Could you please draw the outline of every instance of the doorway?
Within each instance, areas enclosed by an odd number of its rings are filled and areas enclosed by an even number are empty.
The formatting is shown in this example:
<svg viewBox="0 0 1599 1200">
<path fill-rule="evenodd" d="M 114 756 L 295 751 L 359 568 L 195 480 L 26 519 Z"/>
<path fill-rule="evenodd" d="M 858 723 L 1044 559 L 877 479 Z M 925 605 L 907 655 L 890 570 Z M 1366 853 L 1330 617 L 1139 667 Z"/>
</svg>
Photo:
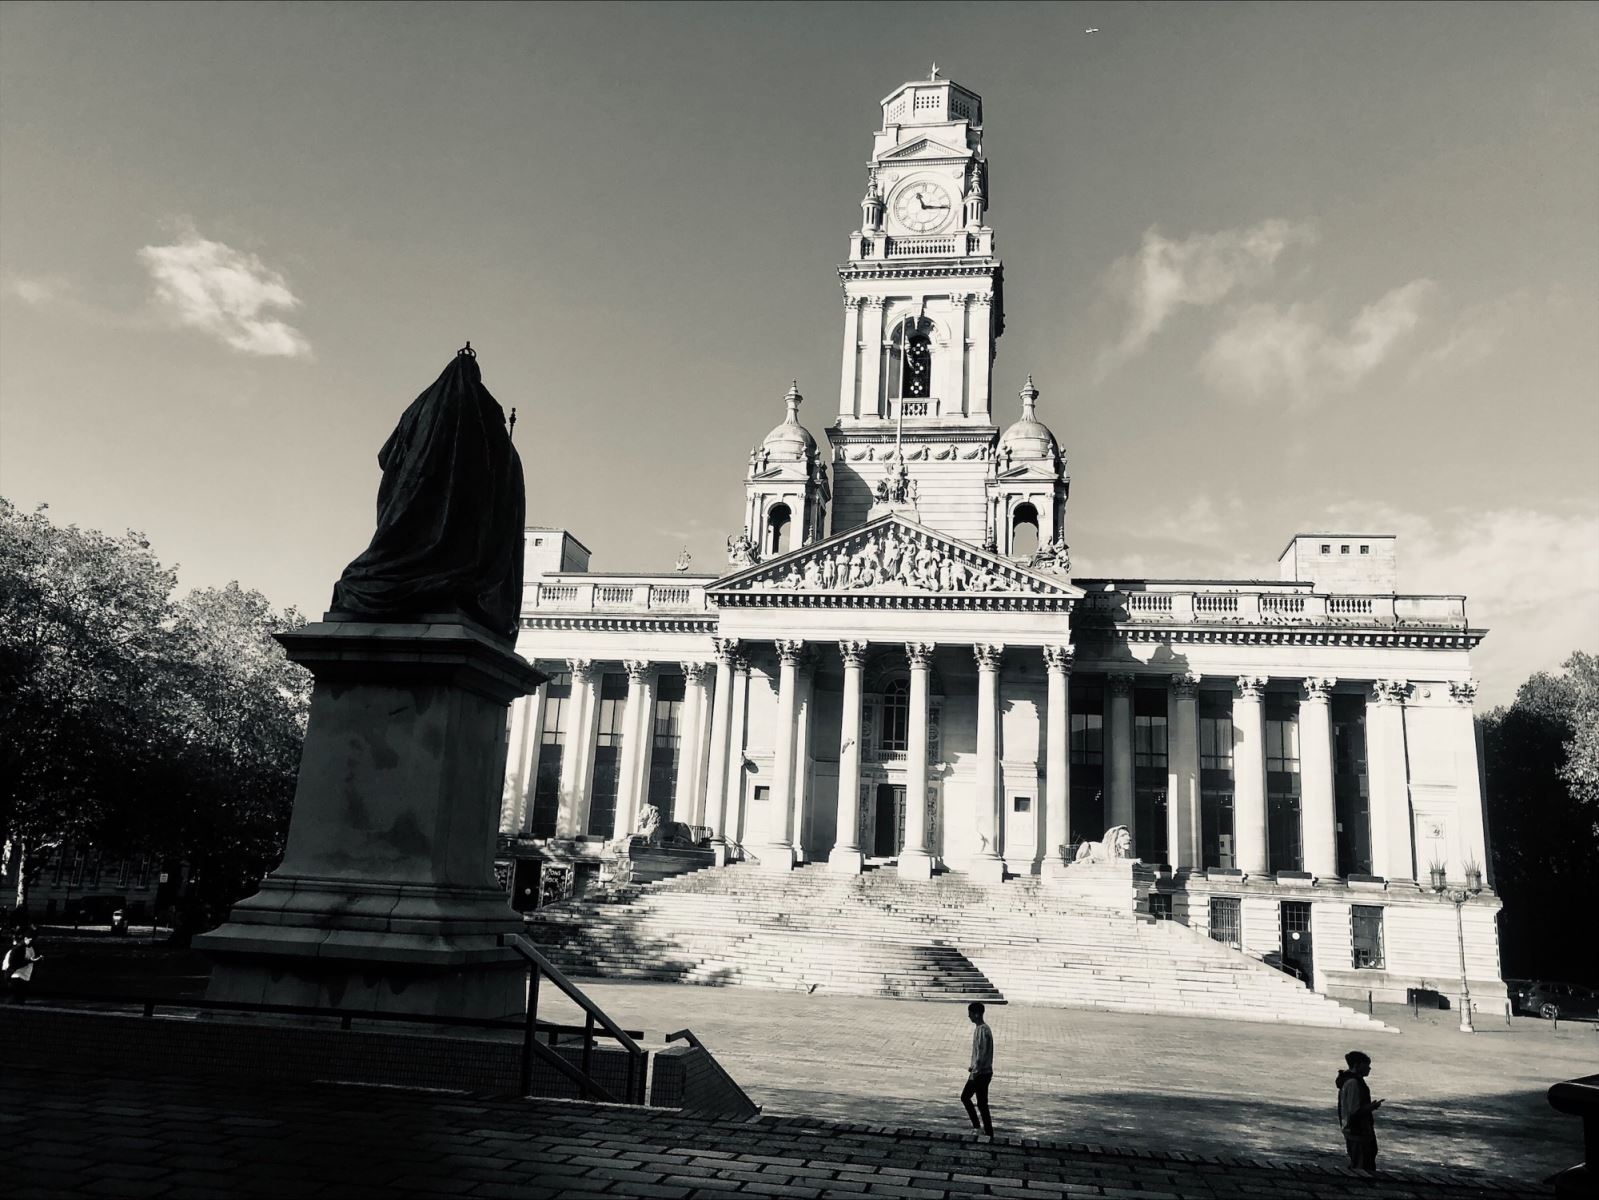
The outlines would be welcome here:
<svg viewBox="0 0 1599 1200">
<path fill-rule="evenodd" d="M 1281 957 L 1285 967 L 1292 967 L 1308 988 L 1313 986 L 1313 953 L 1311 923 L 1311 906 L 1309 902 L 1285 901 L 1280 904 L 1281 918 Z"/>
<path fill-rule="evenodd" d="M 872 850 L 873 856 L 881 858 L 898 857 L 903 819 L 902 815 L 906 789 L 900 785 L 884 783 L 877 785 L 876 795 L 873 845 Z"/>
</svg>

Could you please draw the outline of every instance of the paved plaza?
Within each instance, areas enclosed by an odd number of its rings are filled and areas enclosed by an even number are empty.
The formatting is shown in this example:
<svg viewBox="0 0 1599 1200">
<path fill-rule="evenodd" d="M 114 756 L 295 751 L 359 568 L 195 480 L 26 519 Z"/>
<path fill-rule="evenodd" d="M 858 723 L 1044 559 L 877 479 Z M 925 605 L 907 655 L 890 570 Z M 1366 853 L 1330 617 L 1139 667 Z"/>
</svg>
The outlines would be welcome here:
<svg viewBox="0 0 1599 1200">
<path fill-rule="evenodd" d="M 997 1041 L 993 1102 L 997 1132 L 1051 1140 L 1207 1154 L 1260 1155 L 1329 1164 L 1345 1161 L 1335 1119 L 1333 1078 L 1345 1051 L 1359 1046 L 1374 1056 L 1373 1095 L 1388 1098 L 1379 1120 L 1383 1165 L 1421 1169 L 1463 1168 L 1537 1181 L 1581 1159 L 1580 1123 L 1551 1109 L 1544 1096 L 1550 1083 L 1593 1072 L 1599 1062 L 1599 1032 L 1591 1025 L 1482 1017 L 1477 1035 L 1459 1034 L 1455 1013 L 1391 1008 L 1376 1011 L 1397 1033 L 1359 1035 L 1313 1028 L 1006 1005 L 988 1010 Z M 957 1095 L 964 1078 L 971 1028 L 960 1005 L 584 980 L 584 989 L 621 1023 L 658 1034 L 687 1025 L 708 1045 L 764 1111 L 947 1130 L 965 1127 Z"/>
</svg>

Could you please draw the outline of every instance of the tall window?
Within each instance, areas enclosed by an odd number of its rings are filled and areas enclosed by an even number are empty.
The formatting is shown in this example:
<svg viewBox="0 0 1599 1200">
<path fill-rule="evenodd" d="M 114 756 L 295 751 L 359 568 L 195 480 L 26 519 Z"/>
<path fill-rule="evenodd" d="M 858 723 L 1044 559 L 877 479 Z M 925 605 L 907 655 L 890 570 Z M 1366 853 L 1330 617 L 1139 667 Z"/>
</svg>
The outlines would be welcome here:
<svg viewBox="0 0 1599 1200">
<path fill-rule="evenodd" d="M 1331 698 L 1331 717 L 1334 740 L 1334 790 L 1338 871 L 1341 876 L 1372 873 L 1371 834 L 1371 812 L 1368 784 L 1364 697 L 1335 694 Z"/>
<path fill-rule="evenodd" d="M 768 512 L 765 550 L 769 555 L 783 553 L 791 548 L 792 513 L 788 505 L 780 503 L 773 506 Z"/>
<path fill-rule="evenodd" d="M 900 323 L 891 338 L 889 382 L 891 399 L 925 399 L 930 397 L 930 387 L 933 325 L 929 319 L 911 317 Z"/>
<path fill-rule="evenodd" d="M 685 676 L 673 674 L 661 676 L 657 682 L 647 801 L 656 807 L 663 821 L 673 817 L 673 800 L 681 756 L 681 722 L 686 686 Z"/>
<path fill-rule="evenodd" d="M 1198 704 L 1200 752 L 1201 840 L 1204 867 L 1231 868 L 1236 865 L 1234 839 L 1233 728 L 1231 716 L 1231 695 L 1218 691 L 1201 691 Z"/>
<path fill-rule="evenodd" d="M 552 676 L 546 684 L 537 772 L 533 790 L 531 809 L 528 819 L 528 833 L 535 837 L 551 837 L 555 836 L 560 798 L 560 787 L 566 738 L 566 726 L 571 705 L 571 675 L 565 671 Z"/>
<path fill-rule="evenodd" d="M 1103 792 L 1104 756 L 1103 706 L 1104 694 L 1097 679 L 1090 682 L 1080 682 L 1074 678 L 1070 684 L 1070 751 L 1071 763 L 1070 824 L 1069 837 L 1072 842 L 1101 839 L 1106 828 Z"/>
<path fill-rule="evenodd" d="M 1134 726 L 1133 730 L 1135 805 L 1135 840 L 1138 857 L 1147 862 L 1168 862 L 1168 819 L 1167 697 L 1164 689 L 1139 688 L 1134 693 Z"/>
<path fill-rule="evenodd" d="M 1039 530 L 1039 517 L 1036 507 L 1030 503 L 1018 504 L 1012 514 L 1010 554 L 1019 557 L 1025 555 L 1030 556 L 1037 551 L 1040 539 Z"/>
<path fill-rule="evenodd" d="M 1212 897 L 1209 901 L 1209 935 L 1212 939 L 1234 948 L 1241 948 L 1242 943 L 1241 926 L 1241 900 L 1235 897 Z"/>
<path fill-rule="evenodd" d="M 1269 869 L 1273 871 L 1299 871 L 1303 869 L 1303 861 L 1298 704 L 1296 697 L 1272 692 L 1265 699 L 1266 771 Z"/>
<path fill-rule="evenodd" d="M 909 683 L 905 678 L 890 682 L 885 688 L 882 707 L 880 747 L 885 752 L 904 753 L 908 749 Z"/>
<path fill-rule="evenodd" d="M 613 833 L 618 795 L 620 753 L 623 740 L 624 719 L 628 680 L 625 674 L 605 674 L 601 683 L 588 832 L 609 838 Z"/>
<path fill-rule="evenodd" d="M 1357 969 L 1383 969 L 1385 965 L 1383 942 L 1383 910 L 1381 906 L 1352 905 L 1351 911 L 1352 966 Z"/>
</svg>

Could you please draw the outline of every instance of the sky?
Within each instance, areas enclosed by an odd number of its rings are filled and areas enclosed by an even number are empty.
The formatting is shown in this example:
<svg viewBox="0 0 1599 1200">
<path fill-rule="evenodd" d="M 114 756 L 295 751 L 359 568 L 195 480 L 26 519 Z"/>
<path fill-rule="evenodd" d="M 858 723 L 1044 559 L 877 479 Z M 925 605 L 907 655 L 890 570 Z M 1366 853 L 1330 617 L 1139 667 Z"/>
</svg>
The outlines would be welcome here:
<svg viewBox="0 0 1599 1200">
<path fill-rule="evenodd" d="M 0 7 L 0 495 L 69 524 L 144 532 L 187 587 L 239 582 L 314 616 L 371 534 L 379 449 L 399 414 L 470 338 L 489 388 L 517 412 L 531 523 L 567 528 L 594 551 L 594 570 L 667 570 L 686 545 L 697 571 L 719 571 L 740 516 L 747 452 L 780 418 L 791 378 L 806 397 L 800 418 L 819 437 L 836 412 L 842 312 L 836 267 L 848 254 L 882 96 L 931 65 L 984 96 L 992 226 L 1005 267 L 1007 322 L 995 363 L 996 420 L 1019 416 L 1015 393 L 1030 372 L 1073 475 L 1067 534 L 1081 576 L 1266 578 L 1295 531 L 1397 532 L 1401 592 L 1467 594 L 1470 621 L 1492 631 L 1473 659 L 1484 705 L 1507 702 L 1525 676 L 1599 644 L 1599 6 L 1590 4 L 494 5 L 71 4 Z"/>
</svg>

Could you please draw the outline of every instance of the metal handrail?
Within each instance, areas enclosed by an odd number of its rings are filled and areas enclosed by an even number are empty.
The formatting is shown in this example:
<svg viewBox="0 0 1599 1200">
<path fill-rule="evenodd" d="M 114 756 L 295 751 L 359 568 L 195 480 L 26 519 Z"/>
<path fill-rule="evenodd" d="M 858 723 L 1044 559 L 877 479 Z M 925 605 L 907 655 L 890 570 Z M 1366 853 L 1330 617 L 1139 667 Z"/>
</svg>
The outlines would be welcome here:
<svg viewBox="0 0 1599 1200">
<path fill-rule="evenodd" d="M 602 1098 L 609 1098 L 589 1074 L 593 1041 L 596 1023 L 628 1052 L 626 1103 L 644 1104 L 648 1056 L 628 1032 L 622 1029 L 573 983 L 523 934 L 514 934 L 508 943 L 530 963 L 524 1045 L 523 1072 L 523 1095 L 531 1092 L 531 1055 L 542 1051 L 555 1058 L 559 1058 L 553 1051 L 537 1045 L 535 1038 L 540 977 L 546 976 L 572 1001 L 584 1011 L 586 1017 L 582 1069 L 572 1068 L 582 1078 L 582 1086 L 601 1093 Z"/>
</svg>

